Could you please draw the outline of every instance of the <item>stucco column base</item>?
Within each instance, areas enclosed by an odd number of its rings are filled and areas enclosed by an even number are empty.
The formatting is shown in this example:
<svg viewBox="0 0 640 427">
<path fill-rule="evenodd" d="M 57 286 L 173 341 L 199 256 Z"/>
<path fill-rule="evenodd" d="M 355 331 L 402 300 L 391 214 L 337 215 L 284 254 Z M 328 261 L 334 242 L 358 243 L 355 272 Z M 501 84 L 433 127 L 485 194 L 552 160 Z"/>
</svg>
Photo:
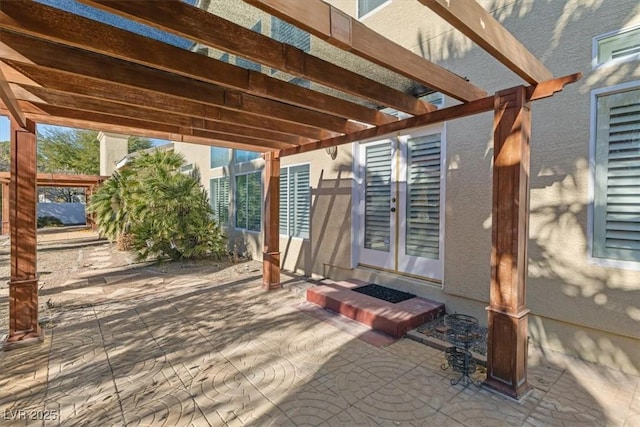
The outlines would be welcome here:
<svg viewBox="0 0 640 427">
<path fill-rule="evenodd" d="M 531 388 L 527 380 L 527 368 L 528 318 L 529 310 L 527 309 L 515 314 L 504 312 L 488 307 L 488 340 L 487 377 L 482 386 L 518 400 L 521 399 Z"/>
<path fill-rule="evenodd" d="M 263 252 L 263 283 L 262 287 L 264 291 L 269 291 L 283 288 L 280 282 L 280 252 Z"/>
</svg>

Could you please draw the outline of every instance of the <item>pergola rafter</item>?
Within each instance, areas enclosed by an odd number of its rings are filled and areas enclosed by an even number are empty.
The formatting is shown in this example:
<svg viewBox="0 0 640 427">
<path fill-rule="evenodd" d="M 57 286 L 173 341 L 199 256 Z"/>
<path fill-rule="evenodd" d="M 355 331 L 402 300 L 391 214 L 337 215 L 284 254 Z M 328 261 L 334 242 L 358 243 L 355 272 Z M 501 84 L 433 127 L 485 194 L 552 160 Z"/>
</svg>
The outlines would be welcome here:
<svg viewBox="0 0 640 427">
<path fill-rule="evenodd" d="M 373 80 L 311 55 L 293 46 L 275 40 L 183 2 L 176 2 L 171 0 L 155 1 L 152 9 L 142 2 L 103 0 L 79 0 L 83 3 L 116 13 L 141 23 L 153 26 L 158 28 L 212 47 L 259 62 L 264 65 L 280 70 L 297 77 L 303 78 L 370 101 L 416 115 L 435 110 L 435 106 Z M 213 33 L 209 28 L 218 28 Z"/>
<path fill-rule="evenodd" d="M 396 118 L 373 109 L 271 77 L 259 72 L 246 69 L 202 55 L 195 55 L 189 51 L 136 34 L 31 1 L 10 1 L 2 9 L 2 27 L 5 29 L 132 62 L 170 72 L 198 80 L 245 92 L 250 94 L 309 108 L 325 113 L 366 123 L 377 125 L 397 120 Z M 94 40 L 102 40 L 96 44 Z"/>
<path fill-rule="evenodd" d="M 491 296 L 489 314 L 488 386 L 518 399 L 527 389 L 526 366 L 527 315 L 526 298 L 528 219 L 530 102 L 551 95 L 580 78 L 579 73 L 555 79 L 546 67 L 475 1 L 419 0 L 531 85 L 505 89 L 491 96 L 470 82 L 386 38 L 335 7 L 320 0 L 243 0 L 347 52 L 355 61 L 371 61 L 390 73 L 408 78 L 406 87 L 418 84 L 456 98 L 461 104 L 439 110 L 408 94 L 341 67 L 247 29 L 179 1 L 157 1 L 152 8 L 139 1 L 78 0 L 190 40 L 312 82 L 309 89 L 278 79 L 269 73 L 250 70 L 45 5 L 27 0 L 0 1 L 0 112 L 12 115 L 11 232 L 13 243 L 27 235 L 26 245 L 12 245 L 9 343 L 17 345 L 42 338 L 37 327 L 37 279 L 35 275 L 35 169 L 35 123 L 65 125 L 208 145 L 265 152 L 263 285 L 266 290 L 280 287 L 279 212 L 280 157 L 357 141 L 487 111 L 494 111 L 494 167 Z M 372 103 L 413 114 L 403 121 L 368 106 Z"/>
<path fill-rule="evenodd" d="M 295 0 L 244 0 L 245 2 L 295 25 L 336 46 L 416 81 L 427 87 L 434 89 L 461 101 L 469 101 L 485 97 L 486 93 L 461 77 L 429 61 L 375 32 L 356 19 L 321 0 L 306 0 L 302 2 Z"/>
</svg>

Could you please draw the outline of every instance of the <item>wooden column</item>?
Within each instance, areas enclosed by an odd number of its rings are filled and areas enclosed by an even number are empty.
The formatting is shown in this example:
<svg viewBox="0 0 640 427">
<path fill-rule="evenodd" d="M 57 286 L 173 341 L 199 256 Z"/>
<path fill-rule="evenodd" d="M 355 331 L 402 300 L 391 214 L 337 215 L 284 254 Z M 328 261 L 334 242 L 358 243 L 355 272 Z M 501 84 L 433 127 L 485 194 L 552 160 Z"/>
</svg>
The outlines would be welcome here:
<svg viewBox="0 0 640 427">
<path fill-rule="evenodd" d="M 10 222 L 9 218 L 10 214 L 9 187 L 9 183 L 2 183 L 2 194 L 1 192 L 2 200 L 2 220 L 0 234 L 5 235 L 10 234 L 9 227 Z"/>
<path fill-rule="evenodd" d="M 9 285 L 9 335 L 3 347 L 5 350 L 42 341 L 43 337 L 38 322 L 38 284 L 36 262 L 36 250 L 37 246 L 36 233 L 36 203 L 37 197 L 36 182 L 36 136 L 35 123 L 27 119 L 26 128 L 22 128 L 12 119 L 11 126 L 11 159 L 10 204 L 11 270 Z"/>
<path fill-rule="evenodd" d="M 487 378 L 484 385 L 517 400 L 530 389 L 527 379 L 527 339 L 528 333 L 526 300 L 527 259 L 529 207 L 530 131 L 530 104 L 526 102 L 526 89 L 522 86 L 495 93 L 493 188 L 491 277 L 490 302 L 488 309 L 488 335 Z"/>
<path fill-rule="evenodd" d="M 276 152 L 267 152 L 264 154 L 265 162 L 264 181 L 263 185 L 264 201 L 264 216 L 263 220 L 264 230 L 263 271 L 263 289 L 267 291 L 281 288 L 280 279 L 279 225 L 280 185 L 280 158 L 276 156 Z"/>
<path fill-rule="evenodd" d="M 87 207 L 88 207 L 92 196 L 95 190 L 93 185 L 89 186 L 90 187 L 85 187 L 85 207 L 86 225 L 90 227 L 94 232 L 97 228 L 97 224 L 95 220 L 95 214 L 87 212 Z"/>
</svg>

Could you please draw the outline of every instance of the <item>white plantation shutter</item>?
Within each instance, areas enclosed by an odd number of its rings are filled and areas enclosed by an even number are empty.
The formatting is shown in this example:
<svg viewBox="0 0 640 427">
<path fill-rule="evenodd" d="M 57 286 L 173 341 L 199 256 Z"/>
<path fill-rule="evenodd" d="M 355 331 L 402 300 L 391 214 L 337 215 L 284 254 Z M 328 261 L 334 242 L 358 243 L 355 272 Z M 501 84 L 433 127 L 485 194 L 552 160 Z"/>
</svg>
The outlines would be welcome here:
<svg viewBox="0 0 640 427">
<path fill-rule="evenodd" d="M 214 216 L 217 222 L 221 226 L 227 226 L 229 219 L 229 177 L 221 177 L 219 178 L 210 179 L 210 200 L 211 206 L 214 212 Z"/>
<path fill-rule="evenodd" d="M 390 251 L 390 218 L 391 196 L 391 155 L 392 151 L 391 142 L 384 143 L 365 147 L 365 198 L 364 203 L 365 207 L 364 230 L 364 248 L 382 251 Z"/>
<path fill-rule="evenodd" d="M 288 168 L 280 168 L 280 195 L 279 218 L 279 231 L 281 235 L 288 235 L 289 225 L 289 209 L 288 172 Z"/>
<path fill-rule="evenodd" d="M 406 242 L 406 254 L 416 256 L 433 259 L 439 259 L 440 235 L 441 142 L 441 134 L 437 134 L 408 139 L 407 171 Z"/>
<path fill-rule="evenodd" d="M 260 171 L 243 175 L 237 175 L 235 181 L 236 185 L 235 192 L 235 206 L 236 214 L 235 223 L 237 228 L 245 229 L 253 231 L 261 231 L 261 226 L 262 192 L 261 175 Z"/>
<path fill-rule="evenodd" d="M 290 167 L 289 172 L 289 187 L 290 201 L 289 205 L 290 231 L 291 236 L 309 238 L 310 197 L 310 178 L 309 165 L 301 165 L 299 166 Z"/>
<path fill-rule="evenodd" d="M 310 207 L 311 203 L 310 192 L 310 166 L 307 164 L 304 165 L 292 166 L 281 168 L 280 173 L 280 234 L 289 236 L 305 238 L 309 238 Z"/>
<path fill-rule="evenodd" d="M 598 97 L 597 103 L 598 113 L 597 120 L 593 242 L 593 257 L 632 261 L 640 261 L 640 89 Z"/>
</svg>

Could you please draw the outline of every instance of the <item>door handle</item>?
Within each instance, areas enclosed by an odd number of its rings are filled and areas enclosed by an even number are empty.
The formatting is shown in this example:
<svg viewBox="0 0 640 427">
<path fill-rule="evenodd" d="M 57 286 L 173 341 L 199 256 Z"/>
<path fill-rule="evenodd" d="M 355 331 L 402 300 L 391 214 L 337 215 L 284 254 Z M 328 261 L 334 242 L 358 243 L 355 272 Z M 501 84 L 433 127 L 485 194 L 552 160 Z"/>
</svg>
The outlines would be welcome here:
<svg viewBox="0 0 640 427">
<path fill-rule="evenodd" d="M 392 212 L 396 212 L 396 208 L 394 207 L 393 207 L 389 210 Z"/>
</svg>

